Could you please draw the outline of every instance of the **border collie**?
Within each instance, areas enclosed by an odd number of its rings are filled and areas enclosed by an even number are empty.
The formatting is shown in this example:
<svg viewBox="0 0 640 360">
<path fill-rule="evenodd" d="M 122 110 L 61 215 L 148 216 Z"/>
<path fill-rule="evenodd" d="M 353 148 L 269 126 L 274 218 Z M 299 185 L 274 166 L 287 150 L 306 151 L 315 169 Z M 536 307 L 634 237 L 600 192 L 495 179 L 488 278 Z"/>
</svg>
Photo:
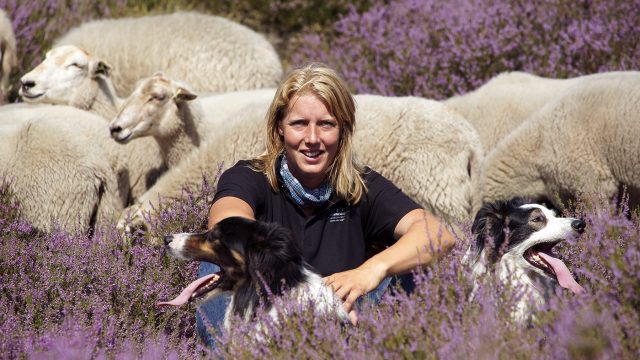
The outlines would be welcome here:
<svg viewBox="0 0 640 360">
<path fill-rule="evenodd" d="M 204 301 L 224 292 L 231 293 L 232 299 L 225 313 L 224 327 L 229 330 L 229 320 L 232 314 L 238 314 L 246 323 L 254 318 L 256 307 L 262 303 L 268 310 L 273 319 L 277 321 L 277 312 L 272 303 L 272 296 L 283 296 L 285 292 L 290 293 L 305 306 L 313 304 L 313 309 L 316 314 L 335 314 L 343 321 L 350 319 L 342 306 L 342 302 L 329 287 L 324 285 L 320 276 L 312 271 L 303 259 L 300 251 L 289 232 L 278 224 L 261 222 L 239 217 L 230 217 L 221 221 L 208 231 L 200 233 L 184 233 L 166 236 L 165 241 L 169 253 L 173 256 L 184 260 L 212 262 L 222 268 L 220 273 L 201 277 L 186 287 L 178 297 L 168 302 L 159 302 L 158 305 L 171 305 L 178 306 L 196 300 Z"/>
<path fill-rule="evenodd" d="M 488 268 L 494 269 L 500 281 L 510 284 L 523 293 L 512 316 L 520 321 L 531 319 L 531 309 L 544 303 L 557 284 L 578 294 L 585 290 L 575 281 L 566 265 L 552 253 L 553 247 L 568 237 L 583 234 L 586 223 L 581 219 L 557 217 L 553 211 L 539 204 L 528 204 L 521 198 L 515 198 L 509 201 L 499 201 L 483 205 L 476 216 L 472 228 L 475 239 L 475 254 L 473 254 L 473 274 L 476 279 L 485 274 Z"/>
</svg>

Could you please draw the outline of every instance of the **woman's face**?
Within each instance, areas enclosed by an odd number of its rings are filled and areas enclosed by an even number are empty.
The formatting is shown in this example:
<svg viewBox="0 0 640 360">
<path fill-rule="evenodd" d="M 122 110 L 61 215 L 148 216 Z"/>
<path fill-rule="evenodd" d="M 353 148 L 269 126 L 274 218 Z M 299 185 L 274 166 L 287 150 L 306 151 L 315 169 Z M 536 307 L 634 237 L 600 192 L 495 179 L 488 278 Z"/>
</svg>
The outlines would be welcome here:
<svg viewBox="0 0 640 360">
<path fill-rule="evenodd" d="M 278 129 L 279 134 L 284 137 L 284 145 L 289 168 L 294 177 L 300 181 L 302 185 L 308 188 L 317 188 L 325 179 L 327 175 L 327 170 L 335 158 L 340 138 L 340 132 L 338 121 L 331 115 L 322 101 L 316 95 L 306 94 L 292 98 L 292 104 L 287 115 L 280 123 Z"/>
</svg>

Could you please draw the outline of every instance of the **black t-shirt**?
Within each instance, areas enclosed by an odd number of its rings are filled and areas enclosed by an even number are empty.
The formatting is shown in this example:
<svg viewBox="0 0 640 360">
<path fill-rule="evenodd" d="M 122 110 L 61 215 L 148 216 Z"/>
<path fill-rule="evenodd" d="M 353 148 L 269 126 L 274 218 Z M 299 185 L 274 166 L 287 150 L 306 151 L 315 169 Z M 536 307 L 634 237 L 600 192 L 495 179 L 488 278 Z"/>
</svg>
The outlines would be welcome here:
<svg viewBox="0 0 640 360">
<path fill-rule="evenodd" d="M 367 168 L 363 177 L 368 190 L 357 205 L 348 205 L 344 200 L 332 197 L 323 209 L 310 216 L 306 216 L 302 208 L 291 197 L 282 185 L 278 193 L 271 188 L 265 175 L 250 168 L 248 161 L 241 161 L 224 172 L 219 179 L 213 202 L 223 197 L 232 196 L 242 199 L 252 207 L 257 220 L 279 223 L 289 229 L 303 252 L 304 259 L 322 276 L 355 268 L 364 262 L 373 249 L 377 251 L 395 242 L 393 233 L 398 222 L 409 212 L 420 207 L 393 184 L 376 172 Z"/>
</svg>

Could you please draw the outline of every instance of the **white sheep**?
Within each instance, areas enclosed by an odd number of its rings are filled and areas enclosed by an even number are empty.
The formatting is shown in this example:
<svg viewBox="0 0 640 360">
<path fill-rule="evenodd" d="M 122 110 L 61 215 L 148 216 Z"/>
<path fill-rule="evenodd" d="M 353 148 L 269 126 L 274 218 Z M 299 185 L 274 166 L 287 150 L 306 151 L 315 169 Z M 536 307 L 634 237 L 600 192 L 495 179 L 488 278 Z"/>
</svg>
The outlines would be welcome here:
<svg viewBox="0 0 640 360">
<path fill-rule="evenodd" d="M 467 219 L 480 205 L 481 193 L 479 188 L 481 173 L 482 150 L 476 133 L 467 121 L 435 101 L 412 97 L 396 98 L 368 95 L 355 95 L 358 106 L 356 135 L 354 141 L 356 153 L 363 161 L 395 183 L 414 199 L 438 215 L 448 218 Z M 183 187 L 194 189 L 202 183 L 203 173 L 214 177 L 220 165 L 231 166 L 238 160 L 254 157 L 264 151 L 264 138 L 265 115 L 269 103 L 255 102 L 223 120 L 227 123 L 234 123 L 233 127 L 221 127 L 201 144 L 199 150 L 192 152 L 175 167 L 171 169 L 146 193 L 140 199 L 139 204 L 132 206 L 123 213 L 119 227 L 124 227 L 128 224 L 138 226 L 144 223 L 143 214 L 157 207 L 160 196 L 168 198 L 180 198 Z"/>
<path fill-rule="evenodd" d="M 473 125 L 480 137 L 485 153 L 490 151 L 505 137 L 529 117 L 548 103 L 562 96 L 566 92 L 576 87 L 593 76 L 599 76 L 599 74 L 586 75 L 567 79 L 546 78 L 523 72 L 514 71 L 502 73 L 498 75 L 479 88 L 467 94 L 453 97 L 445 101 L 446 106 L 462 115 Z M 616 74 L 615 71 L 608 74 Z"/>
<path fill-rule="evenodd" d="M 72 44 L 84 49 L 105 60 L 114 67 L 112 77 L 117 93 L 121 96 L 129 96 L 137 80 L 149 76 L 159 70 L 163 71 L 172 78 L 182 80 L 191 85 L 197 93 L 233 91 L 277 86 L 282 74 L 282 66 L 278 56 L 273 47 L 265 37 L 246 27 L 221 17 L 190 12 L 179 12 L 174 14 L 141 17 L 97 20 L 85 23 L 73 29 L 55 41 L 55 46 Z"/>
<path fill-rule="evenodd" d="M 54 48 L 46 54 L 45 60 L 21 78 L 21 87 L 19 92 L 24 101 L 30 104 L 48 104 L 69 105 L 102 116 L 105 120 L 102 129 L 96 130 L 105 133 L 107 129 L 107 121 L 113 118 L 124 101 L 117 96 L 110 78 L 111 68 L 106 62 L 71 44 Z M 112 158 L 122 157 L 117 154 L 125 151 L 130 154 L 126 162 L 114 166 L 114 170 L 119 174 L 121 184 L 130 186 L 128 198 L 130 202 L 134 201 L 151 187 L 157 178 L 165 169 L 159 146 L 153 139 L 147 139 L 119 148 L 110 143 L 105 149 L 116 151 Z M 46 116 L 43 112 L 38 116 Z"/>
<path fill-rule="evenodd" d="M 445 101 L 446 106 L 454 110 L 467 119 L 474 127 L 478 133 L 485 152 L 489 152 L 502 139 L 506 136 L 529 116 L 550 101 L 556 98 L 572 85 L 572 81 L 565 79 L 558 79 L 546 78 L 522 72 L 515 71 L 502 73 L 491 79 L 485 84 L 473 91 L 463 95 L 455 96 Z"/>
<path fill-rule="evenodd" d="M 357 128 L 354 139 L 354 150 L 363 163 L 378 171 L 420 204 L 438 215 L 448 219 L 466 220 L 481 207 L 481 164 L 483 160 L 483 151 L 477 133 L 467 120 L 447 108 L 440 102 L 414 97 L 388 97 L 369 95 L 356 95 L 357 108 Z"/>
<path fill-rule="evenodd" d="M 188 85 L 169 78 L 162 73 L 156 73 L 151 77 L 141 80 L 132 94 L 126 101 L 117 115 L 110 124 L 111 136 L 120 143 L 128 143 L 137 138 L 152 136 L 158 142 L 165 162 L 168 168 L 176 166 L 184 156 L 195 150 L 206 137 L 218 131 L 220 127 L 233 126 L 224 115 L 233 113 L 255 102 L 262 104 L 266 112 L 269 102 L 275 93 L 275 89 L 269 89 L 234 92 L 212 96 L 198 98 Z"/>
<path fill-rule="evenodd" d="M 640 72 L 624 72 L 597 74 L 583 78 L 578 85 L 570 89 L 561 97 L 547 104 L 496 146 L 485 158 L 485 200 L 508 199 L 516 195 L 552 199 L 559 195 L 563 198 L 596 191 L 613 197 L 621 185 L 628 186 L 633 196 L 640 187 L 640 123 L 637 118 L 640 111 Z M 631 204 L 637 203 L 638 198 L 631 196 Z"/>
<path fill-rule="evenodd" d="M 151 188 L 151 182 L 158 178 L 159 174 L 152 170 L 146 171 L 149 167 L 144 164 L 145 154 L 133 153 L 129 147 L 118 144 L 111 139 L 106 121 L 101 117 L 76 108 L 62 105 L 22 104 L 10 104 L 0 107 L 0 119 L 3 123 L 26 121 L 51 118 L 62 122 L 71 121 L 86 132 L 82 137 L 88 142 L 96 144 L 103 150 L 112 170 L 116 176 L 119 192 L 122 197 L 123 204 L 132 203 L 132 189 L 139 187 Z M 140 171 L 140 169 L 132 166 L 131 163 L 145 165 L 145 171 Z M 88 124 L 77 125 L 81 120 L 86 120 Z M 155 171 L 165 171 L 164 168 Z M 61 122 L 60 126 L 67 126 Z"/>
<path fill-rule="evenodd" d="M 66 45 L 53 48 L 46 53 L 44 60 L 29 72 L 21 77 L 19 94 L 25 102 L 35 104 L 54 104 L 71 106 L 97 114 L 107 119 L 113 119 L 123 101 L 117 95 L 110 78 L 111 66 L 102 60 L 84 50 L 72 45 Z"/>
<path fill-rule="evenodd" d="M 0 174 L 11 179 L 10 189 L 20 203 L 19 214 L 39 230 L 50 231 L 54 222 L 65 229 L 86 231 L 94 226 L 113 222 L 124 208 L 124 195 L 119 192 L 117 179 L 111 168 L 107 155 L 91 136 L 97 127 L 104 127 L 104 122 L 101 118 L 84 112 L 78 117 L 79 110 L 73 109 L 62 117 L 44 112 L 45 117 L 13 117 L 14 111 L 6 111 L 4 105 L 0 114 Z M 22 111 L 30 111 L 29 108 L 22 107 Z"/>
<path fill-rule="evenodd" d="M 16 41 L 11 20 L 9 18 L 4 10 L 0 8 L 0 104 L 10 89 L 10 79 L 11 71 L 16 67 L 18 63 L 16 47 Z"/>
</svg>

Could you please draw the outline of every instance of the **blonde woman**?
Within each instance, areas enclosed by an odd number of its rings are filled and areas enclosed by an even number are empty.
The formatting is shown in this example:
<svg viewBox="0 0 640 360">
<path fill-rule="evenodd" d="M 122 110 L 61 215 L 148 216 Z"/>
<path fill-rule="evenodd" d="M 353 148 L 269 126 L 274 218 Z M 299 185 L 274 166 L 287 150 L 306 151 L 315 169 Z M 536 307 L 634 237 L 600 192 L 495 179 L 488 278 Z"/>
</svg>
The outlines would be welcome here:
<svg viewBox="0 0 640 360">
<path fill-rule="evenodd" d="M 358 165 L 353 156 L 352 139 L 355 128 L 355 106 L 353 98 L 343 80 L 331 69 L 319 64 L 312 64 L 291 72 L 278 88 L 267 115 L 266 151 L 255 159 L 239 162 L 221 175 L 209 216 L 209 228 L 226 217 L 237 216 L 278 223 L 290 230 L 302 251 L 305 259 L 344 302 L 344 307 L 355 324 L 358 318 L 353 308 L 357 299 L 364 295 L 383 291 L 392 276 L 408 273 L 417 266 L 429 263 L 437 251 L 442 252 L 452 248 L 455 240 L 436 217 L 416 204 L 390 182 L 373 170 Z M 198 331 L 211 346 L 211 337 L 207 333 L 205 323 L 220 329 L 227 299 L 219 297 L 203 305 L 197 315 Z M 200 269 L 200 276 L 218 270 L 215 265 L 203 263 Z"/>
</svg>

